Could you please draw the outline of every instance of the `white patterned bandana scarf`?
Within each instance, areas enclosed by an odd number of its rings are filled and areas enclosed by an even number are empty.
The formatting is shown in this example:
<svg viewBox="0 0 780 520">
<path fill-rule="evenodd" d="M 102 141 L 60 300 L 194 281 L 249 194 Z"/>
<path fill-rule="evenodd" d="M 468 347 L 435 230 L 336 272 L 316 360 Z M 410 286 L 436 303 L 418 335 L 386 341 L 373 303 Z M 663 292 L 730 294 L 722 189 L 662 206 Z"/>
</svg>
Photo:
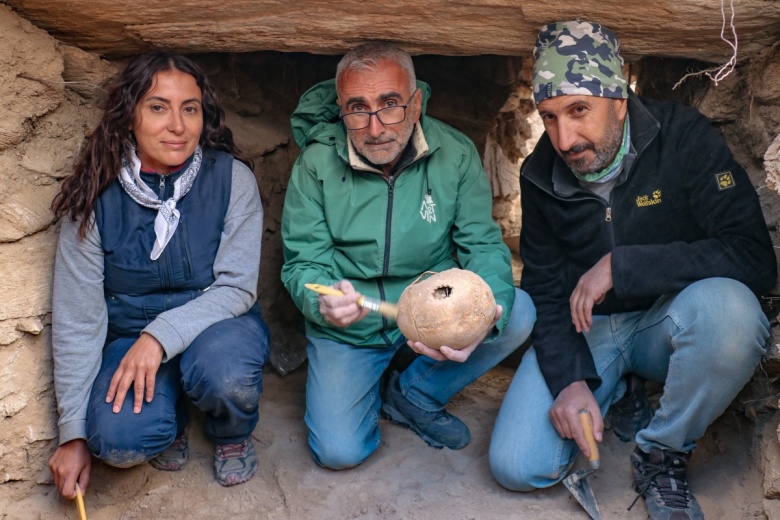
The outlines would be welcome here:
<svg viewBox="0 0 780 520">
<path fill-rule="evenodd" d="M 160 200 L 157 194 L 147 186 L 140 176 L 141 163 L 136 154 L 134 149 L 130 151 L 130 161 L 123 159 L 119 180 L 121 185 L 127 194 L 138 204 L 158 211 L 154 224 L 154 228 L 156 237 L 150 257 L 153 261 L 158 259 L 176 230 L 180 219 L 180 213 L 176 208 L 177 201 L 185 196 L 192 186 L 201 166 L 202 156 L 202 151 L 199 145 L 194 152 L 192 161 L 189 166 L 174 183 L 174 192 L 172 197 L 165 201 Z"/>
</svg>

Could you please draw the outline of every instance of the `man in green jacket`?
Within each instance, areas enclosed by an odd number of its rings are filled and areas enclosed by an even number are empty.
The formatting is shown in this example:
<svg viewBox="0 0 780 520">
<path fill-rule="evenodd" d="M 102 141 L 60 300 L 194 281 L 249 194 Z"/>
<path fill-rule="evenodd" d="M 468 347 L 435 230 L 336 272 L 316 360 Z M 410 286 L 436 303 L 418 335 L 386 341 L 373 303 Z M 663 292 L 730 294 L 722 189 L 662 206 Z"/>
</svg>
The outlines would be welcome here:
<svg viewBox="0 0 780 520">
<path fill-rule="evenodd" d="M 380 444 L 379 413 L 416 432 L 431 446 L 461 449 L 471 441 L 467 426 L 443 409 L 450 398 L 516 349 L 530 334 L 536 315 L 529 296 L 513 286 L 509 252 L 491 215 L 492 195 L 477 152 L 472 142 L 458 131 L 424 114 L 430 87 L 416 80 L 410 55 L 388 44 L 372 43 L 361 46 L 344 56 L 337 69 L 336 79 L 317 84 L 304 94 L 292 118 L 294 137 L 303 151 L 295 164 L 287 190 L 282 226 L 285 263 L 282 272 L 283 282 L 306 319 L 309 358 L 306 420 L 313 457 L 319 465 L 334 469 L 352 468 L 365 460 Z M 441 271 L 458 267 L 475 272 L 490 285 L 497 303 L 494 323 L 472 344 L 462 350 L 436 349 L 405 339 L 394 323 L 357 305 L 361 295 L 395 303 L 404 289 L 426 271 Z M 383 389 L 379 382 L 395 353 L 406 342 L 418 355 L 402 373 L 393 373 Z M 307 282 L 332 286 L 343 292 L 344 296 L 319 296 L 303 287 Z"/>
</svg>

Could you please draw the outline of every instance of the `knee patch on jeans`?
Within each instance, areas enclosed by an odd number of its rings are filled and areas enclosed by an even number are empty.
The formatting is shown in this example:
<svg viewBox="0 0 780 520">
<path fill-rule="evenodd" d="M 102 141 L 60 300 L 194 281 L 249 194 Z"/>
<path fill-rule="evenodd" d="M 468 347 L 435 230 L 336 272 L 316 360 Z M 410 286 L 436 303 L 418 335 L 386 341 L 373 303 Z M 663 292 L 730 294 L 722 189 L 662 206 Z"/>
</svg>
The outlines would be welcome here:
<svg viewBox="0 0 780 520">
<path fill-rule="evenodd" d="M 121 468 L 127 468 L 142 464 L 149 460 L 151 456 L 141 451 L 116 449 L 111 448 L 107 449 L 103 448 L 100 452 L 93 450 L 90 444 L 90 448 L 94 456 L 110 466 Z"/>
<path fill-rule="evenodd" d="M 257 408 L 260 396 L 260 392 L 256 386 L 252 386 L 236 384 L 224 389 L 220 396 L 223 399 L 231 401 L 235 406 L 241 408 L 246 411 L 250 412 Z"/>
</svg>

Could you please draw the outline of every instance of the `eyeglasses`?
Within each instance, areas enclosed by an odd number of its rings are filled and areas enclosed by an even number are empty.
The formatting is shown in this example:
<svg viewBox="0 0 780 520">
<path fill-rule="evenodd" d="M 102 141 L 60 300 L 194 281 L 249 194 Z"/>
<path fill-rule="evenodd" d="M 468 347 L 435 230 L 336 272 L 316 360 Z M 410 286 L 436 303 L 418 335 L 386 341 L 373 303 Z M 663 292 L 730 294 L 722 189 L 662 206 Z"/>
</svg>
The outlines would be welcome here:
<svg viewBox="0 0 780 520">
<path fill-rule="evenodd" d="M 404 121 L 406 116 L 406 111 L 418 89 L 414 90 L 406 104 L 383 108 L 370 112 L 353 112 L 339 115 L 348 130 L 359 130 L 367 128 L 370 124 L 371 116 L 376 116 L 379 122 L 383 125 L 391 125 L 400 123 Z"/>
</svg>

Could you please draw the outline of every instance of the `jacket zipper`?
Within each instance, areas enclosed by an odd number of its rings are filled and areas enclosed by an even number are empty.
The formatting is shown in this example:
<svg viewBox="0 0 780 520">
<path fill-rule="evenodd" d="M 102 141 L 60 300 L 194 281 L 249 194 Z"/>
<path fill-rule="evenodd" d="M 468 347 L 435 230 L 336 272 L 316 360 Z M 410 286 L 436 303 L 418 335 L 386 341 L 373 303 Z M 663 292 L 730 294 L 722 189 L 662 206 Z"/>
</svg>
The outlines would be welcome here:
<svg viewBox="0 0 780 520">
<path fill-rule="evenodd" d="M 611 204 L 612 192 L 609 196 L 609 202 L 600 197 L 595 195 L 589 196 L 591 195 L 583 194 L 578 197 L 566 199 L 557 195 L 555 192 L 549 190 L 534 179 L 532 177 L 526 176 L 526 178 L 544 192 L 556 199 L 560 200 L 573 201 L 596 200 L 605 206 L 605 221 L 609 223 L 613 221 Z M 610 225 L 610 230 L 611 246 L 614 248 L 616 244 L 614 233 L 614 227 Z"/>
<path fill-rule="evenodd" d="M 394 190 L 394 185 L 395 177 L 391 175 L 387 178 L 388 188 L 388 204 L 386 218 L 385 245 L 382 276 L 387 276 L 389 271 L 389 263 L 391 236 Z M 388 345 L 391 345 L 390 338 L 386 335 L 384 331 L 388 326 L 389 323 L 386 317 L 382 316 L 382 327 L 380 334 Z M 380 277 L 378 284 L 380 299 L 385 300 L 384 288 Z"/>
<path fill-rule="evenodd" d="M 388 204 L 386 220 L 385 247 L 383 262 L 383 270 L 382 275 L 383 277 L 388 275 L 389 267 L 390 245 L 393 203 L 394 191 L 394 176 L 390 175 L 387 180 L 388 186 Z"/>
<path fill-rule="evenodd" d="M 610 240 L 610 253 L 616 246 L 615 227 L 612 223 L 612 197 L 613 193 L 611 191 L 609 194 L 609 200 L 605 201 L 606 208 L 605 213 L 605 221 L 608 223 Z"/>
<path fill-rule="evenodd" d="M 171 285 L 172 278 L 172 271 L 170 263 L 170 258 L 164 249 L 158 260 L 165 263 L 161 263 L 160 268 L 163 280 L 162 286 L 168 289 Z M 159 189 L 159 197 L 161 201 L 165 201 L 166 181 L 165 176 L 159 174 L 159 181 L 158 185 Z"/>
</svg>

